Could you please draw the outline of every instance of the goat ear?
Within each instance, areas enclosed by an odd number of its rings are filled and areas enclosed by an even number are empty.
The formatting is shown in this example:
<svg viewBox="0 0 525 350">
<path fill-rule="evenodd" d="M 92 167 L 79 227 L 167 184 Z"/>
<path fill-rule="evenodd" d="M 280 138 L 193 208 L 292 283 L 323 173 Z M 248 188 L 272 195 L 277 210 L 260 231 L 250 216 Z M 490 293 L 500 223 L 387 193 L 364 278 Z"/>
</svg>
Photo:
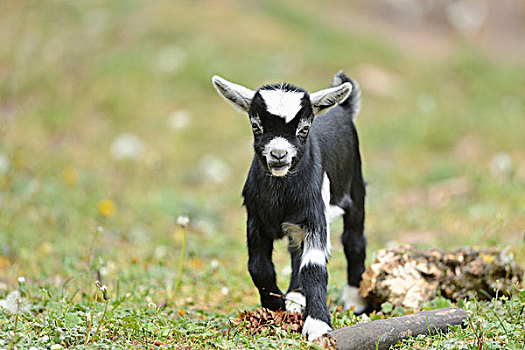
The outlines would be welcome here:
<svg viewBox="0 0 525 350">
<path fill-rule="evenodd" d="M 226 101 L 234 106 L 238 111 L 247 113 L 254 95 L 256 92 L 245 87 L 228 81 L 217 75 L 212 76 L 212 82 L 214 86 L 217 91 Z"/>
<path fill-rule="evenodd" d="M 326 89 L 310 94 L 310 98 L 313 109 L 315 115 L 319 114 L 333 107 L 338 103 L 342 102 L 347 98 L 348 98 L 352 90 L 352 84 L 347 82 L 338 86 Z"/>
</svg>

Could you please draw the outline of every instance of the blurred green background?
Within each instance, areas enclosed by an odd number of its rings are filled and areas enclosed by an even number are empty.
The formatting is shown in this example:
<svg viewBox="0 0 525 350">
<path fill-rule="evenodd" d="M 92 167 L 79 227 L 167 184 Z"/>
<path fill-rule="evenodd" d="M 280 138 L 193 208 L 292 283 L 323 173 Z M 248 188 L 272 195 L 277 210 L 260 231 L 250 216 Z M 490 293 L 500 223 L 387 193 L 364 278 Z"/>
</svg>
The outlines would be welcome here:
<svg viewBox="0 0 525 350">
<path fill-rule="evenodd" d="M 262 84 L 287 81 L 312 91 L 330 86 L 332 75 L 341 68 L 362 86 L 362 110 L 357 121 L 368 187 L 366 231 L 369 239 L 369 258 L 375 250 L 398 244 L 451 249 L 467 246 L 509 247 L 521 263 L 525 263 L 525 81 L 524 6 L 518 1 L 500 2 L 446 1 L 440 2 L 336 1 L 58 1 L 1 1 L 0 8 L 0 292 L 12 289 L 22 275 L 32 284 L 56 286 L 74 285 L 86 293 L 98 277 L 114 291 L 118 280 L 123 290 L 147 289 L 151 300 L 230 311 L 255 305 L 259 299 L 246 270 L 245 216 L 240 193 L 252 157 L 250 123 L 217 96 L 209 81 L 213 73 L 255 89 Z M 341 222 L 332 225 L 334 250 L 330 268 L 330 293 L 333 301 L 344 284 L 345 264 L 338 238 Z M 178 215 L 190 216 L 182 289 L 174 296 L 173 287 L 183 234 L 176 223 Z M 289 272 L 285 244 L 278 243 L 275 260 L 283 289 Z"/>
</svg>

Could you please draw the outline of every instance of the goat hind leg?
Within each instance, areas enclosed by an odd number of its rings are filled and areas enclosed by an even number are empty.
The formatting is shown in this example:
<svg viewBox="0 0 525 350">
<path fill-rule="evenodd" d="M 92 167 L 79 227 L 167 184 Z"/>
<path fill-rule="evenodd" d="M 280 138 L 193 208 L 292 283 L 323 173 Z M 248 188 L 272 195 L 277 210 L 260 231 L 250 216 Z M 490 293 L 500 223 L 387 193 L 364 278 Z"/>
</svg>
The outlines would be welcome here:
<svg viewBox="0 0 525 350">
<path fill-rule="evenodd" d="M 347 262 L 347 272 L 348 284 L 344 287 L 343 297 L 345 310 L 354 307 L 354 313 L 359 314 L 365 312 L 367 308 L 367 304 L 360 296 L 358 291 L 360 282 L 362 278 L 362 274 L 365 270 L 366 248 L 366 238 L 364 234 L 364 220 L 365 216 L 364 207 L 365 186 L 359 173 L 359 175 L 352 185 L 352 189 L 351 194 L 352 200 L 345 209 L 344 219 L 344 231 L 341 237 Z"/>
</svg>

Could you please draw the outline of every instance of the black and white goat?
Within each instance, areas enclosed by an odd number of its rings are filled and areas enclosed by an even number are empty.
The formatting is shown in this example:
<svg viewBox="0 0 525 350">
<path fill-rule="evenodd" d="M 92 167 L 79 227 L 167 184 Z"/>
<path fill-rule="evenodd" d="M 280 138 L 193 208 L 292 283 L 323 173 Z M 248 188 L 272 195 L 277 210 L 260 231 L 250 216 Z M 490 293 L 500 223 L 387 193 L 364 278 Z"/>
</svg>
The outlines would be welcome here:
<svg viewBox="0 0 525 350">
<path fill-rule="evenodd" d="M 218 76 L 212 78 L 213 85 L 221 96 L 238 110 L 249 114 L 253 132 L 255 153 L 243 191 L 244 203 L 247 210 L 247 238 L 249 258 L 248 267 L 254 283 L 259 290 L 262 306 L 274 310 L 281 308 L 293 311 L 303 310 L 304 325 L 302 334 L 311 340 L 331 330 L 331 319 L 327 305 L 327 289 L 328 277 L 326 264 L 330 256 L 329 222 L 343 214 L 344 226 L 342 241 L 348 263 L 347 274 L 349 279 L 343 294 L 346 309 L 355 305 L 355 312 L 362 312 L 366 305 L 357 292 L 364 268 L 366 241 L 364 234 L 364 209 L 365 189 L 361 168 L 361 161 L 357 134 L 353 121 L 360 108 L 360 91 L 358 85 L 341 71 L 333 77 L 332 87 L 310 94 L 301 88 L 285 83 L 264 86 L 255 91 L 228 81 Z M 272 261 L 273 240 L 288 237 L 292 269 L 291 279 L 285 301 L 274 294 L 282 294 L 276 283 L 276 275 Z"/>
</svg>

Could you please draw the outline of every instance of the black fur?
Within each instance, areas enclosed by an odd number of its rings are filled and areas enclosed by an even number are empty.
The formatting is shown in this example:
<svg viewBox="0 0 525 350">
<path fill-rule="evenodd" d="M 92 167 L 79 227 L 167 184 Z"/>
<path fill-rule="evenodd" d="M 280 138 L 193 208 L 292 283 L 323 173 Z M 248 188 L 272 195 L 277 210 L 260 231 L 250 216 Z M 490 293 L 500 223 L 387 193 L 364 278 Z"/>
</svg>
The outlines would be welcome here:
<svg viewBox="0 0 525 350">
<path fill-rule="evenodd" d="M 348 283 L 352 286 L 358 286 L 364 267 L 366 241 L 363 233 L 365 188 L 362 176 L 358 139 L 353 119 L 359 108 L 359 87 L 341 72 L 336 75 L 340 83 L 351 82 L 354 90 L 347 99 L 324 114 L 315 117 L 307 92 L 302 100 L 302 107 L 295 118 L 286 124 L 283 119 L 269 114 L 259 91 L 273 89 L 305 92 L 291 84 L 267 85 L 256 92 L 250 106 L 249 115 L 252 120 L 258 120 L 262 125 L 263 133 L 254 131 L 254 147 L 255 153 L 243 191 L 244 203 L 248 214 L 247 233 L 249 260 L 248 267 L 252 278 L 260 293 L 262 306 L 274 310 L 285 307 L 282 298 L 269 295 L 273 293 L 282 294 L 276 283 L 276 276 L 272 260 L 273 241 L 284 237 L 282 223 L 293 223 L 303 228 L 306 234 L 304 241 L 298 246 L 290 244 L 289 249 L 292 259 L 292 274 L 288 291 L 300 289 L 307 299 L 303 317 L 310 316 L 331 325 L 326 299 L 328 276 L 325 265 L 309 264 L 300 268 L 302 253 L 306 246 L 326 250 L 328 245 L 324 203 L 321 191 L 325 172 L 330 180 L 330 204 L 338 206 L 345 210 L 342 240 L 348 263 Z M 285 138 L 298 150 L 288 174 L 283 177 L 272 176 L 262 152 L 266 144 L 277 135 Z M 300 119 L 311 124 L 309 135 L 305 137 L 295 136 Z"/>
</svg>

